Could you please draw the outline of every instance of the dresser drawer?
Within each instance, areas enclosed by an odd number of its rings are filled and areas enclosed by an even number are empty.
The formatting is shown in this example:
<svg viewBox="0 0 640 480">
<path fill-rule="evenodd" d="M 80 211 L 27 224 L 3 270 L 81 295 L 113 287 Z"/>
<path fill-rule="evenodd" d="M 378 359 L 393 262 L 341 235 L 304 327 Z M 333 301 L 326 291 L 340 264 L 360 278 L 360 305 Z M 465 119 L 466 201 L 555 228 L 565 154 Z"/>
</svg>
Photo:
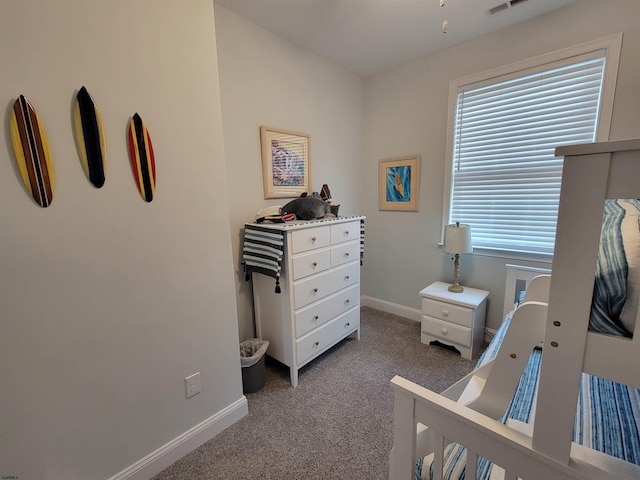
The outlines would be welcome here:
<svg viewBox="0 0 640 480">
<path fill-rule="evenodd" d="M 360 247 L 360 243 L 356 241 L 357 242 L 342 243 L 338 245 L 331 248 L 331 266 L 336 266 L 353 261 L 359 258 Z"/>
<path fill-rule="evenodd" d="M 359 283 L 360 268 L 359 263 L 355 262 L 300 280 L 294 283 L 293 287 L 294 305 L 294 311 L 304 306 L 321 299 L 346 287 Z"/>
<path fill-rule="evenodd" d="M 322 226 L 313 228 L 297 230 L 291 232 L 292 250 L 293 254 L 330 245 L 330 226 Z"/>
<path fill-rule="evenodd" d="M 331 267 L 332 253 L 329 248 L 325 248 L 321 249 L 311 250 L 306 253 L 304 253 L 293 256 L 292 264 L 293 270 L 293 279 L 296 280 L 317 273 L 327 270 Z"/>
<path fill-rule="evenodd" d="M 359 285 L 355 285 L 328 297 L 323 301 L 314 303 L 307 307 L 297 311 L 295 314 L 295 336 L 299 337 L 314 329 L 359 304 L 360 291 Z"/>
<path fill-rule="evenodd" d="M 459 306 L 427 298 L 423 298 L 422 305 L 422 313 L 427 316 L 453 323 L 467 327 L 472 327 L 473 321 L 473 311 L 472 309 Z"/>
<path fill-rule="evenodd" d="M 440 339 L 445 343 L 454 343 L 466 347 L 471 347 L 472 329 L 464 327 L 441 321 L 437 319 L 423 315 L 421 325 L 421 332 Z"/>
<path fill-rule="evenodd" d="M 334 225 L 330 225 L 331 232 L 330 236 L 332 245 L 333 244 L 344 242 L 352 240 L 360 239 L 360 221 L 356 221 L 350 222 L 341 223 Z"/>
<path fill-rule="evenodd" d="M 359 308 L 355 308 L 323 325 L 319 328 L 298 339 L 296 342 L 297 364 L 299 365 L 316 355 L 322 352 L 334 344 L 336 340 L 354 331 L 359 328 Z"/>
</svg>

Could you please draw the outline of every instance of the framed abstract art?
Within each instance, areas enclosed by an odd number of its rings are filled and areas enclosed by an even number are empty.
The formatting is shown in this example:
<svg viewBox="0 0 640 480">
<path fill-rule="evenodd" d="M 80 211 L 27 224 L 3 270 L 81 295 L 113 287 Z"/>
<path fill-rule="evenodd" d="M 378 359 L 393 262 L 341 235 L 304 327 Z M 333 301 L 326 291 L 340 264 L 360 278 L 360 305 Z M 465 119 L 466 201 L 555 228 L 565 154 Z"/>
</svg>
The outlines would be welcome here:
<svg viewBox="0 0 640 480">
<path fill-rule="evenodd" d="M 398 158 L 381 160 L 379 164 L 379 210 L 405 211 L 417 211 L 419 203 L 420 156 L 411 156 Z"/>
<path fill-rule="evenodd" d="M 305 192 L 311 195 L 310 170 L 310 135 L 262 126 L 260 130 L 264 191 L 264 198 L 279 198 L 298 197 Z"/>
</svg>

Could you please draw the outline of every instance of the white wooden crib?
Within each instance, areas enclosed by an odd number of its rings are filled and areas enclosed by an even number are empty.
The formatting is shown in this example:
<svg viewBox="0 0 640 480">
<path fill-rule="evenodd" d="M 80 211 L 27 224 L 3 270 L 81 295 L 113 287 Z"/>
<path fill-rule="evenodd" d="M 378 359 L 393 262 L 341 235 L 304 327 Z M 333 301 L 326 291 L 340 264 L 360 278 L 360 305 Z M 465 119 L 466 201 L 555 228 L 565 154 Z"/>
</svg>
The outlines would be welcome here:
<svg viewBox="0 0 640 480">
<path fill-rule="evenodd" d="M 575 479 L 640 478 L 640 468 L 572 442 L 580 379 L 583 372 L 640 389 L 640 323 L 636 314 L 633 338 L 596 333 L 588 329 L 605 198 L 640 198 L 640 139 L 557 148 L 556 153 L 565 157 L 552 276 L 534 289 L 537 293 L 517 311 L 509 329 L 513 329 L 508 351 L 502 347 L 495 360 L 475 371 L 441 395 L 397 376 L 391 381 L 395 392 L 394 417 L 394 444 L 390 457 L 390 480 L 409 480 L 413 478 L 416 460 L 433 451 L 433 479 L 443 479 L 443 453 L 448 443 L 457 442 L 466 448 L 466 480 L 476 478 L 476 461 L 479 455 L 502 467 L 505 479 Z M 532 424 L 503 424 L 496 420 L 503 405 L 511 400 L 514 370 L 520 372 L 521 356 L 518 349 L 528 352 L 538 339 L 544 344 Z"/>
</svg>

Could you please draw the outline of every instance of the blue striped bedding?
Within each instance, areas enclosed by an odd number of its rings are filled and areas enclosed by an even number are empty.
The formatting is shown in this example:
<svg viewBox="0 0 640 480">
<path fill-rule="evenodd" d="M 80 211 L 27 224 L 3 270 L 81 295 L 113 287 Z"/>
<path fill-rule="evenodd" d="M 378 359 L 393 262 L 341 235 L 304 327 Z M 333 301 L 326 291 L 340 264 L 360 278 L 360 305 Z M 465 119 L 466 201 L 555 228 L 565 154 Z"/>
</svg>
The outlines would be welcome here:
<svg viewBox="0 0 640 480">
<path fill-rule="evenodd" d="M 597 332 L 632 337 L 638 305 L 640 258 L 640 201 L 636 199 L 626 200 L 607 199 L 605 202 L 593 297 L 589 329 Z"/>
<path fill-rule="evenodd" d="M 585 446 L 640 466 L 640 390 L 632 388 L 586 374 L 582 374 L 574 433 L 574 441 Z M 500 421 L 504 423 L 510 418 L 524 422 L 528 422 L 534 399 L 542 354 L 541 350 L 535 349 L 532 353 L 519 385 L 505 415 Z M 444 478 L 449 480 L 465 478 L 466 459 L 466 449 L 455 442 L 447 447 L 444 459 L 445 471 Z M 510 322 L 509 316 L 499 329 L 492 341 L 478 361 L 478 367 L 495 357 Z M 416 461 L 415 480 L 425 480 L 433 478 L 431 456 Z M 481 457 L 478 462 L 478 479 L 485 480 L 491 476 L 492 463 Z"/>
<path fill-rule="evenodd" d="M 640 200 L 608 199 L 605 203 L 589 327 L 592 331 L 628 337 L 633 335 L 640 294 Z M 640 390 L 582 373 L 574 429 L 574 442 L 640 466 Z M 508 418 L 527 423 L 534 401 L 542 353 L 540 349 L 535 349 L 532 353 L 515 394 L 501 422 L 505 424 Z M 448 446 L 445 452 L 445 479 L 465 479 L 466 451 L 461 445 L 455 443 Z M 508 316 L 478 362 L 478 367 L 495 357 L 510 322 Z M 415 474 L 417 480 L 432 478 L 432 456 L 417 460 Z M 478 479 L 487 480 L 491 475 L 492 463 L 481 457 L 478 462 Z"/>
</svg>

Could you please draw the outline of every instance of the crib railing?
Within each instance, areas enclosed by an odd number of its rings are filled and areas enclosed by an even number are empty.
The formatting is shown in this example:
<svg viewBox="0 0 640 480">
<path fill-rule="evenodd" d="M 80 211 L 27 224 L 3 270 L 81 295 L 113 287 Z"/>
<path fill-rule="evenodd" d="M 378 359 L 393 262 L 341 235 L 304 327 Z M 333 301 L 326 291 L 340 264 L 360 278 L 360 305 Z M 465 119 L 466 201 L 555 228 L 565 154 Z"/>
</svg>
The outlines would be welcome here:
<svg viewBox="0 0 640 480">
<path fill-rule="evenodd" d="M 604 455 L 590 450 L 586 454 L 583 447 L 573 444 L 569 464 L 563 464 L 532 448 L 532 436 L 525 434 L 399 376 L 395 376 L 391 381 L 395 396 L 394 411 L 394 444 L 390 457 L 390 480 L 413 480 L 416 460 L 433 452 L 434 480 L 443 480 L 444 451 L 448 444 L 456 441 L 467 449 L 466 479 L 476 479 L 477 457 L 482 456 L 505 470 L 505 480 L 525 479 L 582 480 L 604 479 L 637 478 L 638 470 L 631 467 L 629 471 L 611 470 L 617 465 L 606 465 L 606 459 L 593 460 Z M 429 436 L 428 442 L 418 436 Z M 416 448 L 421 445 L 428 445 L 427 449 Z M 602 464 L 608 467 L 603 471 Z"/>
</svg>

